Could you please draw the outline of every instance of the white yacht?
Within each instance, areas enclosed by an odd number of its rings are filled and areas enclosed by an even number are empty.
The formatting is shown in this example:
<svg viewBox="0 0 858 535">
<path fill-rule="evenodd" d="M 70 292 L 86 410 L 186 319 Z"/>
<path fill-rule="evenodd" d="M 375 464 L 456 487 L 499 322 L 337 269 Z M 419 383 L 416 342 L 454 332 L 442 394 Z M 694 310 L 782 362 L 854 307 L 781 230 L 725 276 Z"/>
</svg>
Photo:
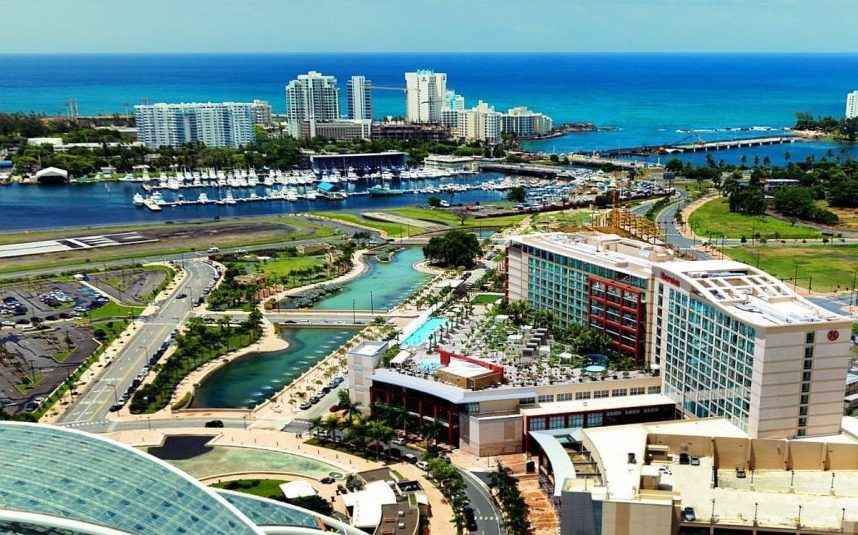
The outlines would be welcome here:
<svg viewBox="0 0 858 535">
<path fill-rule="evenodd" d="M 227 205 L 233 205 L 237 203 L 237 202 L 234 197 L 231 190 L 228 190 L 225 197 L 224 202 Z"/>
<path fill-rule="evenodd" d="M 133 202 L 134 206 L 143 206 L 145 198 L 138 192 L 133 197 Z"/>
<path fill-rule="evenodd" d="M 210 202 L 209 198 L 205 192 L 203 192 L 199 194 L 198 201 L 200 204 L 206 204 Z"/>
<path fill-rule="evenodd" d="M 150 200 L 159 205 L 166 203 L 163 197 L 163 196 L 160 192 L 156 191 L 151 195 Z"/>
</svg>

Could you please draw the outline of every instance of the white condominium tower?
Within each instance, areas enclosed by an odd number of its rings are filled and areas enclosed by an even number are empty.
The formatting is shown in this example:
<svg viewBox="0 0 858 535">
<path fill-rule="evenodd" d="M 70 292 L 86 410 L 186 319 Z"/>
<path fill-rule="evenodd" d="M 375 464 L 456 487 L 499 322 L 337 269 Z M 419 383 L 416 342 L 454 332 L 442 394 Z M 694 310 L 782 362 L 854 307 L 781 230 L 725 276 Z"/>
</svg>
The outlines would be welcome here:
<svg viewBox="0 0 858 535">
<path fill-rule="evenodd" d="M 298 131 L 302 122 L 331 121 L 339 119 L 339 92 L 336 79 L 332 76 L 327 76 L 315 71 L 311 71 L 306 74 L 299 75 L 296 79 L 291 81 L 285 88 L 287 109 L 287 119 L 293 134 Z"/>
<path fill-rule="evenodd" d="M 405 72 L 406 88 L 406 117 L 409 122 L 428 123 L 439 123 L 441 119 L 441 113 L 446 94 L 446 73 L 435 73 L 430 70 L 418 70 L 417 72 Z"/>
<path fill-rule="evenodd" d="M 351 77 L 347 83 L 347 95 L 348 119 L 372 119 L 371 81 L 368 80 L 363 76 L 356 75 Z"/>
<path fill-rule="evenodd" d="M 246 103 L 224 102 L 225 103 L 188 103 L 172 104 L 162 103 L 135 106 L 136 125 L 139 139 L 151 148 L 166 146 L 176 147 L 186 143 L 199 142 L 211 147 L 230 147 L 237 148 L 251 143 L 254 139 L 254 103 Z"/>
<path fill-rule="evenodd" d="M 858 90 L 852 92 L 847 95 L 847 99 L 845 117 L 849 119 L 858 117 Z"/>
</svg>

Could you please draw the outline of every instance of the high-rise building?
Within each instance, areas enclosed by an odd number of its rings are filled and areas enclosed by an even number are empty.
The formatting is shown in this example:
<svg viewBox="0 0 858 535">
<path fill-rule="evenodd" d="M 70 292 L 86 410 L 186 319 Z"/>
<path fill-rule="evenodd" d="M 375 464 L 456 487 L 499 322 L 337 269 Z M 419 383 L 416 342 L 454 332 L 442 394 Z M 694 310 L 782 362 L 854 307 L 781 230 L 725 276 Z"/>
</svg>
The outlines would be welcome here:
<svg viewBox="0 0 858 535">
<path fill-rule="evenodd" d="M 417 72 L 405 72 L 406 88 L 406 119 L 411 122 L 424 122 L 437 123 L 441 121 L 441 113 L 444 106 L 446 91 L 446 73 L 435 73 L 430 70 L 418 70 Z"/>
<path fill-rule="evenodd" d="M 292 81 L 285 87 L 287 111 L 287 119 L 291 131 L 295 136 L 300 130 L 300 123 L 306 121 L 313 123 L 317 121 L 332 121 L 340 118 L 339 105 L 339 92 L 336 78 L 332 76 L 327 76 L 315 71 L 311 71 L 306 74 L 299 75 L 296 79 Z"/>
<path fill-rule="evenodd" d="M 502 133 L 514 134 L 516 137 L 523 138 L 543 136 L 551 132 L 553 123 L 551 118 L 541 113 L 534 112 L 525 107 L 516 107 L 508 110 L 509 111 L 501 116 L 501 129 Z"/>
<path fill-rule="evenodd" d="M 373 118 L 372 113 L 371 81 L 367 80 L 364 76 L 352 76 L 347 83 L 347 94 L 348 118 L 360 120 Z"/>
<path fill-rule="evenodd" d="M 555 233 L 522 235 L 511 239 L 506 256 L 506 291 L 510 301 L 525 300 L 538 309 L 552 312 L 560 325 L 574 323 L 603 331 L 613 340 L 616 349 L 634 359 L 636 365 L 660 371 L 663 392 L 693 417 L 723 417 L 754 438 L 783 438 L 830 435 L 840 431 L 851 327 L 849 319 L 828 311 L 799 296 L 780 280 L 754 267 L 733 261 L 678 261 L 660 247 L 611 235 L 588 236 Z"/>
<path fill-rule="evenodd" d="M 259 125 L 269 125 L 272 121 L 272 107 L 267 101 L 261 100 L 254 100 L 253 103 L 254 124 Z"/>
<path fill-rule="evenodd" d="M 501 137 L 501 114 L 495 111 L 493 107 L 479 100 L 475 107 L 470 109 L 456 109 L 444 108 L 441 113 L 441 123 L 450 128 L 455 137 L 468 141 L 487 141 L 493 143 L 498 142 Z"/>
<path fill-rule="evenodd" d="M 230 147 L 237 148 L 251 143 L 254 139 L 254 103 L 245 103 L 225 102 L 223 103 L 189 103 L 171 104 L 163 103 L 135 106 L 136 125 L 139 139 L 151 148 L 166 146 L 176 147 L 186 143 L 199 142 L 212 147 Z"/>
<path fill-rule="evenodd" d="M 444 109 L 457 110 L 461 110 L 465 109 L 465 101 L 464 96 L 458 94 L 452 90 L 448 90 L 445 95 Z"/>
<path fill-rule="evenodd" d="M 651 361 L 661 367 L 664 393 L 678 402 L 686 413 L 698 417 L 723 417 L 754 437 L 776 439 L 794 437 L 831 435 L 840 433 L 846 374 L 848 368 L 851 324 L 848 319 L 821 308 L 799 296 L 780 280 L 754 267 L 733 261 L 714 260 L 690 262 L 670 262 L 652 267 L 657 290 L 652 303 L 655 323 L 650 326 L 653 352 Z"/>
<path fill-rule="evenodd" d="M 848 93 L 847 98 L 845 117 L 848 119 L 858 117 L 858 90 Z"/>
</svg>

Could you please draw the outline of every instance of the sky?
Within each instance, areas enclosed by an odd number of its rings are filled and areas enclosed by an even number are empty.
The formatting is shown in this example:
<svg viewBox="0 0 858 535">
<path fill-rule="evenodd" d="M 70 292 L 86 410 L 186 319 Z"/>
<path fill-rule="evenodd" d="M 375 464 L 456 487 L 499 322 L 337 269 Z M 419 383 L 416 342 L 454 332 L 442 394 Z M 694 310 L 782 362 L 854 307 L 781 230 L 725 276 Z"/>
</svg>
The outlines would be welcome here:
<svg viewBox="0 0 858 535">
<path fill-rule="evenodd" d="M 148 53 L 439 52 L 833 52 L 853 53 L 858 51 L 858 1 L 849 0 L 133 0 L 0 0 L 0 53 Z"/>
</svg>

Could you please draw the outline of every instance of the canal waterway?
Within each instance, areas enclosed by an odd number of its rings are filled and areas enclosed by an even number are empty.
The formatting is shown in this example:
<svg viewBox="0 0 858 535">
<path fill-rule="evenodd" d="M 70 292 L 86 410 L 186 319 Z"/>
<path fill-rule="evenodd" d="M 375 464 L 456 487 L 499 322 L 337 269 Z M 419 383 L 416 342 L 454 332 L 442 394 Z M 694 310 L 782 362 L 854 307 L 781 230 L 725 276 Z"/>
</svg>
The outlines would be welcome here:
<svg viewBox="0 0 858 535">
<path fill-rule="evenodd" d="M 356 330 L 339 326 L 335 328 L 283 328 L 280 335 L 290 344 L 288 348 L 281 351 L 252 354 L 228 364 L 209 375 L 197 389 L 191 407 L 220 408 L 252 408 L 266 400 L 309 369 L 355 334 Z M 370 291 L 373 304 L 379 311 L 391 308 L 411 292 L 427 281 L 429 276 L 413 269 L 413 265 L 423 259 L 422 249 L 411 247 L 396 253 L 389 262 L 380 262 L 373 258 L 368 259 L 368 268 L 360 277 L 345 284 L 343 291 L 319 302 L 314 308 L 327 310 L 342 309 L 351 309 L 353 300 L 357 309 L 370 309 Z"/>
</svg>

